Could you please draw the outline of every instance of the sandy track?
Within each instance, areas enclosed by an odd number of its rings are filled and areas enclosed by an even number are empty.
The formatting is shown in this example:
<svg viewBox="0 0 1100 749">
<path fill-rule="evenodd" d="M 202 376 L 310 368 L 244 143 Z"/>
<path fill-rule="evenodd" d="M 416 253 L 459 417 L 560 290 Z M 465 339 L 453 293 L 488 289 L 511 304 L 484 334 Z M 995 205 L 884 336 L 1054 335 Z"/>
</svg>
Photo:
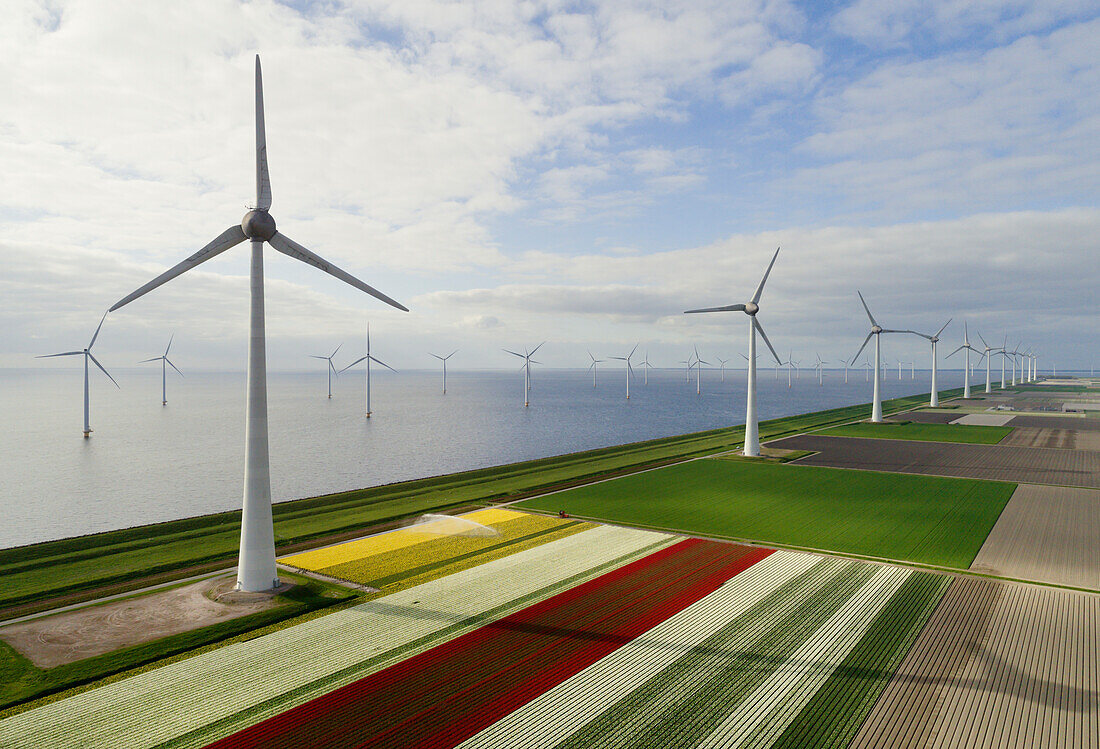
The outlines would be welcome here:
<svg viewBox="0 0 1100 749">
<path fill-rule="evenodd" d="M 1024 484 L 1017 488 L 973 562 L 971 569 L 991 572 L 1005 576 L 1100 590 L 1100 546 L 1095 542 L 1100 535 L 1100 492 L 1089 489 L 1030 485 Z"/>
<path fill-rule="evenodd" d="M 246 615 L 278 605 L 277 599 L 261 594 L 239 598 L 228 591 L 233 585 L 233 578 L 223 577 L 204 580 L 174 589 L 9 625 L 0 628 L 0 636 L 38 667 L 49 668 Z M 221 597 L 223 601 L 213 600 L 212 595 Z"/>
<path fill-rule="evenodd" d="M 1069 749 L 1096 749 L 1100 743 L 1100 672 L 1095 644 L 1100 633 L 1100 596 L 960 577 L 951 586 L 854 741 L 851 747 L 1053 747 Z"/>
</svg>

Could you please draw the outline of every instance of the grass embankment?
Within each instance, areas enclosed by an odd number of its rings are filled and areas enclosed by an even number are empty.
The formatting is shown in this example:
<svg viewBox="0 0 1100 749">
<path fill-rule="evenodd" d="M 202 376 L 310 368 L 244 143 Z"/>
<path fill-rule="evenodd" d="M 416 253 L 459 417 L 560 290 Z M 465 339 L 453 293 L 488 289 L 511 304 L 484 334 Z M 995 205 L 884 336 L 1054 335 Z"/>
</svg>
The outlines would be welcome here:
<svg viewBox="0 0 1100 749">
<path fill-rule="evenodd" d="M 573 516 L 702 535 L 756 541 L 783 546 L 816 549 L 960 569 L 968 568 L 1015 488 L 1013 483 L 776 464 L 707 459 L 673 466 L 521 502 L 517 507 L 549 511 L 563 509 Z"/>
<path fill-rule="evenodd" d="M 283 603 L 270 609 L 198 629 L 47 669 L 39 668 L 0 638 L 0 710 L 15 704 L 101 679 L 107 676 L 155 662 L 170 656 L 215 643 L 313 611 L 317 611 L 357 598 L 358 594 L 343 588 L 305 577 L 283 573 L 282 577 L 299 584 L 281 596 Z"/>
<path fill-rule="evenodd" d="M 546 491 L 563 488 L 676 461 L 728 450 L 741 444 L 744 427 L 740 426 L 631 444 L 275 504 L 273 509 L 278 553 L 284 554 L 352 537 L 385 524 L 433 511 L 514 499 Z M 6 583 L 0 590 L 0 620 L 234 565 L 239 543 L 240 511 L 233 511 L 3 550 L 0 550 L 0 574 Z M 760 426 L 761 438 L 771 439 L 866 417 L 868 406 L 864 404 L 763 422 Z M 894 413 L 924 404 L 928 396 L 918 395 L 883 402 L 884 413 Z M 943 398 L 958 395 L 962 390 L 943 391 Z"/>
<path fill-rule="evenodd" d="M 880 423 L 861 422 L 834 427 L 821 431 L 821 435 L 841 437 L 906 440 L 940 442 L 983 444 L 997 444 L 1012 431 L 1013 427 L 954 424 L 935 424 L 908 422 L 886 422 Z"/>
<path fill-rule="evenodd" d="M 1051 393 L 1060 392 L 1099 392 L 1100 388 L 1086 385 L 1058 385 L 1054 384 L 1044 385 L 1024 385 L 1009 386 L 1006 390 L 1013 391 L 1035 391 Z"/>
</svg>

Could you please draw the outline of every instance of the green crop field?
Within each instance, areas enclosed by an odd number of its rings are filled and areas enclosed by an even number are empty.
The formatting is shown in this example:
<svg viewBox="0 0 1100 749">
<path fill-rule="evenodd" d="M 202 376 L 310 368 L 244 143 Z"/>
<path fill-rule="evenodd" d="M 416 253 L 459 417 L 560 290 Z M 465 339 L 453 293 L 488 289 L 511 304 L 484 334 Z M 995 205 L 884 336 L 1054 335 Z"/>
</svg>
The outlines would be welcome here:
<svg viewBox="0 0 1100 749">
<path fill-rule="evenodd" d="M 860 438 L 891 439 L 960 443 L 997 444 L 1012 431 L 1012 427 L 1002 426 L 987 426 L 956 424 L 930 424 L 910 422 L 887 422 L 880 423 L 861 422 L 833 427 L 818 433 L 827 436 Z"/>
<path fill-rule="evenodd" d="M 1012 483 L 714 459 L 702 459 L 524 501 L 515 507 L 555 512 L 564 509 L 569 515 L 676 531 L 901 560 L 960 569 L 968 568 L 1016 486 Z"/>
</svg>

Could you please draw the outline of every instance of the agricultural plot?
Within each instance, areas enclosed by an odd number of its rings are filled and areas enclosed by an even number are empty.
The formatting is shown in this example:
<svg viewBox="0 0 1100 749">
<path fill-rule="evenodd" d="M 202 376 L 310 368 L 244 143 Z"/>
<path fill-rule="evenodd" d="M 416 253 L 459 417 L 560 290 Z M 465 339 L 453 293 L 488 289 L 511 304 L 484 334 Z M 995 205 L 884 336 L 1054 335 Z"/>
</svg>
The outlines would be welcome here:
<svg viewBox="0 0 1100 749">
<path fill-rule="evenodd" d="M 886 421 L 882 423 L 860 422 L 830 428 L 817 433 L 825 436 L 926 441 L 959 443 L 996 444 L 1005 438 L 1012 430 L 1006 427 L 964 424 L 948 424 Z"/>
<path fill-rule="evenodd" d="M 959 412 L 954 410 L 949 411 L 912 411 L 906 412 L 889 417 L 888 421 L 908 421 L 921 424 L 947 424 L 959 418 Z"/>
<path fill-rule="evenodd" d="M 516 614 L 223 740 L 213 747 L 339 747 L 412 746 L 510 749 L 514 747 L 717 746 L 844 746 L 850 741 L 948 584 L 948 578 L 907 570 L 690 539 Z"/>
<path fill-rule="evenodd" d="M 1008 577 L 1100 590 L 1100 547 L 1096 540 L 1100 535 L 1100 492 L 1090 489 L 1022 484 L 1017 488 L 973 562 L 972 569 Z"/>
<path fill-rule="evenodd" d="M 453 521 L 441 520 L 413 526 L 342 544 L 284 558 L 280 562 L 294 567 L 369 586 L 388 592 L 412 586 L 431 578 L 469 568 L 491 560 L 589 529 L 592 525 L 573 520 L 562 520 L 497 508 L 466 513 L 459 518 L 482 524 L 500 535 L 486 537 L 458 535 L 445 526 Z"/>
<path fill-rule="evenodd" d="M 1071 430 L 1076 431 L 1100 432 L 1100 419 L 1091 418 L 1080 416 L 1069 416 L 1061 414 L 1054 414 L 1050 415 L 1016 415 L 1008 425 L 1015 427 L 1028 427 Z"/>
<path fill-rule="evenodd" d="M 880 440 L 802 435 L 770 443 L 772 447 L 815 451 L 816 454 L 799 460 L 796 465 L 820 466 L 929 475 L 965 477 L 998 481 L 1076 486 L 1100 488 L 1100 452 L 1041 449 L 995 445 L 953 444 L 896 440 Z"/>
<path fill-rule="evenodd" d="M 774 544 L 925 563 L 967 569 L 1015 487 L 1006 483 L 835 470 L 801 466 L 813 456 L 785 465 L 716 459 L 703 459 L 525 501 L 515 506 L 554 512 L 564 508 L 569 514 L 614 522 Z M 935 444 L 882 440 L 873 444 Z M 817 437 L 822 442 L 844 441 L 837 438 Z"/>
<path fill-rule="evenodd" d="M 200 746 L 352 682 L 406 658 L 636 560 L 675 542 L 664 534 L 605 527 L 599 527 L 504 557 L 476 567 L 244 642 L 229 645 L 0 720 L 0 736 L 9 745 L 44 747 L 167 747 Z"/>
<path fill-rule="evenodd" d="M 1053 747 L 1059 749 L 1096 749 L 1100 744 L 1100 671 L 1095 643 L 1100 635 L 1100 597 L 1060 590 L 960 577 L 955 580 L 887 687 L 851 746 L 855 749 L 878 749 L 898 747 Z"/>
</svg>

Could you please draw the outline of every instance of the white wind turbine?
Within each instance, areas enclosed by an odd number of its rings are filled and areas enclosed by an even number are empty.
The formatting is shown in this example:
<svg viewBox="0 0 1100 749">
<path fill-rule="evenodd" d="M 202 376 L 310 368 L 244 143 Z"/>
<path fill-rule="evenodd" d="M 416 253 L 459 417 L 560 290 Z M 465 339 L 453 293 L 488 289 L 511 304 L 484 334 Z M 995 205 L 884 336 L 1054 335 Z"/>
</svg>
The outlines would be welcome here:
<svg viewBox="0 0 1100 749">
<path fill-rule="evenodd" d="M 643 385 L 646 386 L 648 385 L 648 369 L 654 368 L 648 360 L 648 351 L 646 351 L 642 364 L 643 368 Z"/>
<path fill-rule="evenodd" d="M 342 345 L 340 343 L 330 356 L 317 355 L 310 355 L 310 358 L 324 360 L 328 363 L 326 368 L 328 383 L 328 399 L 332 399 L 332 375 L 338 373 L 333 363 L 333 359 Z"/>
<path fill-rule="evenodd" d="M 611 359 L 624 361 L 626 365 L 626 398 L 630 399 L 630 383 L 634 375 L 631 364 L 631 358 L 634 354 L 638 346 L 637 343 L 633 349 L 625 356 L 616 356 L 608 357 Z"/>
<path fill-rule="evenodd" d="M 865 360 L 861 365 L 865 370 L 865 382 L 869 382 L 870 376 L 870 372 L 873 366 L 869 362 Z"/>
<path fill-rule="evenodd" d="M 694 350 L 694 354 L 695 358 L 693 366 L 696 368 L 696 375 L 697 395 L 701 394 L 701 366 L 705 364 L 710 367 L 710 363 L 702 360 L 696 346 Z"/>
<path fill-rule="evenodd" d="M 759 434 L 756 407 L 756 375 L 757 371 L 756 336 L 758 331 L 777 362 L 781 361 L 756 317 L 760 309 L 759 302 L 766 282 L 779 253 L 778 247 L 766 271 L 749 302 L 724 306 L 690 310 L 685 313 L 700 313 L 730 311 L 743 311 L 749 318 L 749 343 L 747 387 L 747 397 L 744 450 L 745 456 L 759 456 L 760 452 Z"/>
<path fill-rule="evenodd" d="M 1000 353 L 1001 349 L 996 349 L 990 346 L 981 335 L 979 330 L 978 335 L 984 346 L 984 350 L 983 355 L 986 361 L 986 378 L 985 393 L 992 393 L 991 376 L 990 370 L 992 355 Z"/>
<path fill-rule="evenodd" d="M 725 366 L 730 360 L 715 356 L 716 360 L 720 363 L 720 381 L 724 383 L 724 376 Z"/>
<path fill-rule="evenodd" d="M 117 302 L 109 311 L 114 311 L 190 269 L 247 240 L 251 240 L 250 288 L 251 294 L 246 427 L 246 455 L 240 552 L 236 587 L 245 591 L 263 591 L 279 586 L 274 550 L 269 459 L 264 308 L 263 246 L 265 242 L 277 251 L 328 273 L 396 308 L 407 311 L 405 307 L 280 233 L 269 211 L 272 196 L 268 169 L 260 61 L 257 54 L 255 65 L 256 188 L 256 206 L 246 214 L 240 224 L 232 226 L 196 253 Z"/>
<path fill-rule="evenodd" d="M 371 398 L 371 363 L 374 362 L 396 373 L 397 370 L 373 356 L 371 352 L 371 343 L 368 323 L 366 327 L 366 354 L 338 371 L 343 372 L 357 365 L 362 362 L 366 362 L 365 375 L 365 414 L 366 418 L 371 418 L 372 413 Z"/>
<path fill-rule="evenodd" d="M 968 400 L 971 396 L 970 377 L 970 351 L 978 351 L 969 343 L 967 326 L 964 322 L 964 343 L 944 358 L 949 358 L 960 351 L 965 350 L 964 383 L 964 391 L 963 398 Z M 982 354 L 983 358 L 986 355 Z"/>
<path fill-rule="evenodd" d="M 509 350 L 503 349 L 505 352 L 523 359 L 524 363 L 521 367 L 524 373 L 524 406 L 529 408 L 530 372 L 530 365 L 534 363 L 538 364 L 539 362 L 533 360 L 532 357 L 545 342 L 545 340 L 532 350 L 525 349 L 524 353 L 522 354 Z"/>
<path fill-rule="evenodd" d="M 936 334 L 932 335 L 925 334 L 915 331 L 911 332 L 930 341 L 931 347 L 931 376 L 930 407 L 937 407 L 939 404 L 937 379 L 938 373 L 937 343 L 941 340 L 939 337 L 951 322 L 953 318 L 947 321 Z"/>
<path fill-rule="evenodd" d="M 89 371 L 89 360 L 97 366 L 118 388 L 118 384 L 102 365 L 95 358 L 91 351 L 106 317 L 105 312 L 88 345 L 83 350 L 64 352 L 55 354 L 38 356 L 34 358 L 49 358 L 80 355 L 84 357 L 84 424 L 83 435 L 87 439 L 92 431 L 90 425 Z"/>
<path fill-rule="evenodd" d="M 823 386 L 823 366 L 829 362 L 822 360 L 819 353 L 816 353 L 816 360 L 815 367 L 817 371 L 819 386 Z"/>
<path fill-rule="evenodd" d="M 162 362 L 162 406 L 167 406 L 166 393 L 166 365 L 171 367 L 183 378 L 183 373 L 168 359 L 168 355 L 174 336 L 170 337 L 168 346 L 162 356 L 144 360 L 138 363 L 147 363 L 157 361 Z"/>
<path fill-rule="evenodd" d="M 1006 362 L 1009 357 L 1007 350 L 1007 333 L 1006 333 L 1001 347 L 996 352 L 1001 358 L 1001 382 L 1000 389 L 1005 390 L 1007 382 L 1006 377 Z"/>
<path fill-rule="evenodd" d="M 914 331 L 881 328 L 871 313 L 868 306 L 861 293 L 857 290 L 861 302 L 871 323 L 871 329 L 860 348 L 852 359 L 857 359 L 873 336 L 875 340 L 875 357 L 872 416 L 872 422 L 879 423 L 883 422 L 881 400 L 882 359 L 881 354 L 881 335 L 888 333 L 910 333 Z"/>
<path fill-rule="evenodd" d="M 588 369 L 592 372 L 593 384 L 594 389 L 597 385 L 597 365 L 605 360 L 595 359 L 590 350 L 586 353 L 590 356 L 591 362 Z"/>
<path fill-rule="evenodd" d="M 447 360 L 457 353 L 457 349 L 446 356 L 442 356 L 429 352 L 430 355 L 442 362 L 443 384 L 442 394 L 446 395 L 446 382 Z"/>
</svg>

